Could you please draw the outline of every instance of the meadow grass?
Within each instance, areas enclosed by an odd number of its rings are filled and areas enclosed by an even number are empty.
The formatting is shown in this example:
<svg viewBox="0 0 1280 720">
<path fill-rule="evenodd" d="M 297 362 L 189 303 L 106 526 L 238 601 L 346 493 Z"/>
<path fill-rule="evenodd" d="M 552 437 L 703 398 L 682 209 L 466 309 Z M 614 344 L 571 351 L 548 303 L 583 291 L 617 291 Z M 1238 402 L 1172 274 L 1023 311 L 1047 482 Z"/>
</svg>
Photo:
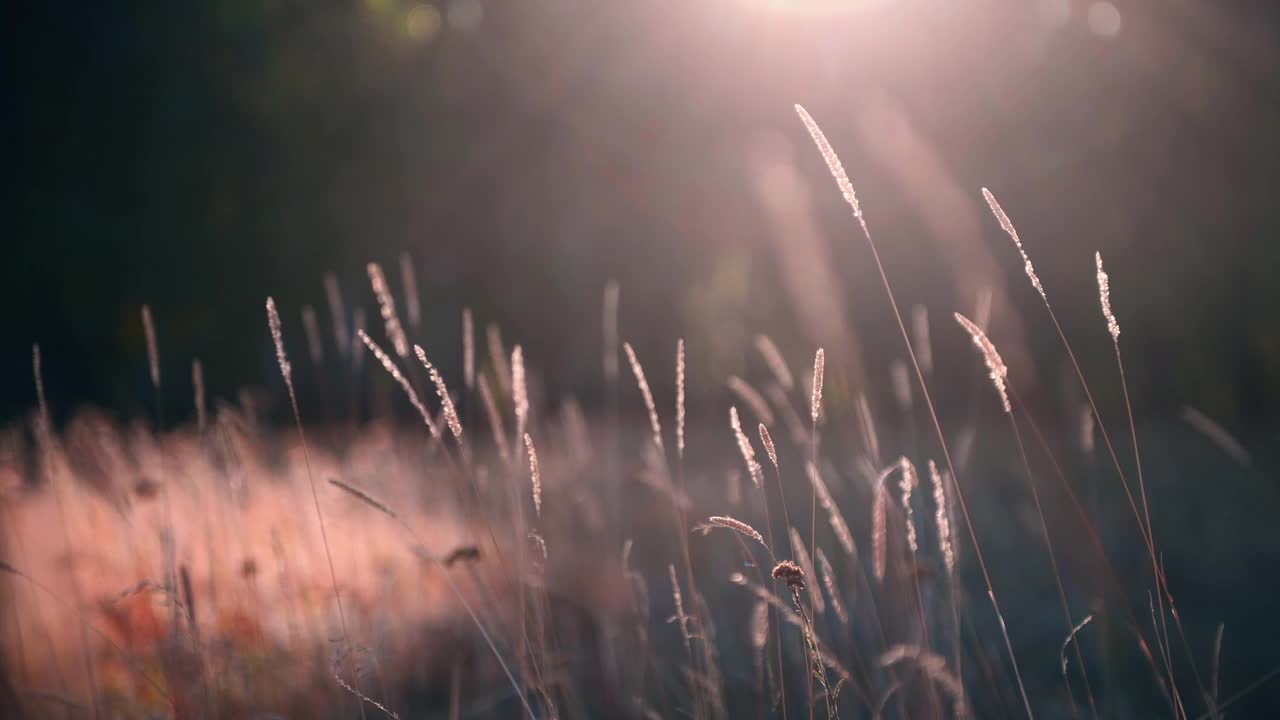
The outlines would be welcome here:
<svg viewBox="0 0 1280 720">
<path fill-rule="evenodd" d="M 1047 437 L 989 335 L 989 312 L 954 316 L 961 330 L 930 328 L 928 309 L 912 305 L 909 329 L 848 175 L 813 117 L 796 109 L 853 214 L 885 290 L 906 354 L 888 373 L 906 434 L 876 419 L 867 391 L 857 388 L 834 405 L 823 387 L 842 361 L 817 347 L 807 378 L 792 368 L 809 350 L 785 352 L 764 333 L 752 339 L 763 373 L 722 378 L 730 432 L 692 423 L 706 408 L 691 408 L 685 338 L 675 340 L 674 451 L 664 440 L 665 408 L 619 321 L 620 285 L 604 288 L 602 374 L 611 394 L 629 409 L 593 426 L 572 399 L 555 408 L 536 391 L 537 361 L 487 325 L 488 363 L 478 363 L 473 311 L 462 313 L 463 383 L 451 387 L 423 348 L 409 341 L 424 325 L 411 257 L 400 257 L 403 325 L 394 291 L 376 262 L 366 268 L 391 354 L 372 338 L 331 273 L 322 278 L 333 336 L 326 341 L 314 306 L 300 307 L 302 333 L 293 339 L 270 297 L 265 306 L 292 427 L 276 427 L 250 402 L 208 404 L 201 361 L 192 361 L 191 424 L 165 424 L 158 336 L 150 307 L 142 307 L 146 359 L 156 404 L 153 423 L 121 423 L 86 410 L 55 431 L 44 392 L 39 347 L 33 353 L 35 410 L 30 423 L 0 433 L 0 578 L 4 608 L 0 706 L 17 717 L 173 718 L 310 717 L 692 717 L 696 720 L 747 717 L 1124 717 L 1138 711 L 1217 720 L 1280 673 L 1238 679 L 1236 693 L 1221 697 L 1223 623 L 1182 616 L 1156 531 L 1107 275 L 1095 255 L 1102 331 L 1111 337 L 1133 454 L 1122 458 L 1019 234 L 990 190 L 981 193 L 1017 250 L 1087 400 L 1083 439 L 1069 450 Z M 376 388 L 396 393 L 390 413 L 307 426 L 295 381 L 289 343 L 304 341 L 311 369 L 327 382 L 363 385 L 363 352 L 377 359 Z M 977 348 L 994 390 L 964 428 L 945 429 L 930 382 L 938 360 L 966 361 L 957 349 L 967 340 Z M 1067 469 L 1092 454 L 1096 429 L 1115 473 L 1091 478 L 1122 490 L 1141 544 L 1144 580 L 1135 582 L 1128 550 L 1097 506 L 1086 508 Z M 997 487 L 950 445 L 978 433 L 978 416 L 1007 419 L 1006 453 L 1020 484 Z M 1243 445 L 1197 410 L 1189 421 L 1241 465 L 1251 461 Z M 1215 626 L 1211 648 L 1198 648 L 1189 625 Z M 766 472 L 739 407 L 748 415 L 773 472 Z M 618 387 L 621 356 L 630 366 L 635 390 Z M 907 441 L 918 424 L 933 435 L 930 447 Z M 1098 575 L 1082 583 L 1082 565 Z"/>
</svg>

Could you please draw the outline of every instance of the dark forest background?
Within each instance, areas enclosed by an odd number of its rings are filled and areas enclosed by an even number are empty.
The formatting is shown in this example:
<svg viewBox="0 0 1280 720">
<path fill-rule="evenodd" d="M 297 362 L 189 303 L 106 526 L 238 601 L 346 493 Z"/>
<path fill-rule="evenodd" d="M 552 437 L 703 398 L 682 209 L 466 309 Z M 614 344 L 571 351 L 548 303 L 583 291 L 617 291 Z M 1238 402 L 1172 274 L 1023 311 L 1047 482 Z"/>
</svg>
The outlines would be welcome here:
<svg viewBox="0 0 1280 720">
<path fill-rule="evenodd" d="M 190 358 L 202 358 L 213 395 L 275 380 L 262 298 L 275 295 L 301 355 L 299 308 L 310 302 L 327 318 L 321 275 L 335 270 L 350 304 L 374 310 L 363 265 L 382 261 L 398 289 L 397 256 L 411 253 L 424 299 L 422 342 L 451 377 L 459 376 L 459 312 L 466 305 L 521 344 L 552 392 L 572 390 L 589 406 L 601 403 L 600 297 L 609 277 L 622 287 L 622 334 L 650 358 L 686 335 L 705 388 L 746 363 L 751 332 L 770 332 L 801 366 L 825 332 L 794 320 L 806 310 L 789 291 L 785 258 L 794 197 L 837 281 L 833 301 L 857 336 L 866 375 L 880 378 L 901 349 L 864 244 L 791 108 L 798 101 L 813 111 L 844 158 L 902 298 L 927 305 L 952 348 L 962 347 L 948 314 L 972 307 L 974 288 L 991 284 L 1009 303 L 995 333 L 1027 347 L 1041 381 L 1061 368 L 1056 342 L 1010 244 L 982 205 L 979 187 L 991 187 L 1017 224 L 1068 332 L 1107 389 L 1109 343 L 1097 307 L 1091 253 L 1099 248 L 1107 260 L 1139 412 L 1163 416 L 1191 403 L 1235 430 L 1267 426 L 1280 398 L 1279 246 L 1280 10 L 1271 2 L 1152 0 L 1010 2 L 713 0 L 704 2 L 301 0 L 228 0 L 204 3 L 15 3 L 4 12 L 4 204 L 0 266 L 0 419 L 31 408 L 30 346 L 41 342 L 55 412 L 92 402 L 129 417 L 151 407 L 138 306 L 153 305 L 173 415 L 182 417 Z M 973 375 L 969 357 L 954 372 Z"/>
</svg>

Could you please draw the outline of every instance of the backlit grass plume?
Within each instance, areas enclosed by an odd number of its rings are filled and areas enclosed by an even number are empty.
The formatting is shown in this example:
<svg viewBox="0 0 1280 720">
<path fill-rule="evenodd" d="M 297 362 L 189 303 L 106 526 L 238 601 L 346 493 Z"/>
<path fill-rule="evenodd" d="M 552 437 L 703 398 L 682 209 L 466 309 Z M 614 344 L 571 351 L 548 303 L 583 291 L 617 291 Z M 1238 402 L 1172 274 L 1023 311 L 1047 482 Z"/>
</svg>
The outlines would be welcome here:
<svg viewBox="0 0 1280 720">
<path fill-rule="evenodd" d="M 1010 414 L 1011 408 L 1006 386 L 1008 371 L 994 345 L 977 325 L 961 314 L 955 312 L 954 317 L 970 336 L 975 346 L 980 350 L 994 386 L 1001 400 L 1004 411 Z"/>
</svg>

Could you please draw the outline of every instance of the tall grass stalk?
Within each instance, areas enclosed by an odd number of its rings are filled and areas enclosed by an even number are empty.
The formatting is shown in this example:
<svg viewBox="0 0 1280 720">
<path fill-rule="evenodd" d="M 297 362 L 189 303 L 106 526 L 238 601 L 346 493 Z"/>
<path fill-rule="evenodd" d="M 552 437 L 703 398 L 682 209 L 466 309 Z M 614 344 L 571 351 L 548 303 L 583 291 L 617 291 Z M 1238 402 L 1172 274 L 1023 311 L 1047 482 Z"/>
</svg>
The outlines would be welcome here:
<svg viewBox="0 0 1280 720">
<path fill-rule="evenodd" d="M 292 378 L 292 367 L 287 357 L 283 343 L 281 323 L 273 298 L 268 297 L 265 304 L 269 328 L 281 373 L 287 389 L 301 445 L 312 497 L 340 621 L 344 645 L 349 649 L 353 647 L 328 537 L 324 516 L 320 504 L 317 487 L 311 466 L 308 448 Z M 360 694 L 360 682 L 358 673 L 353 673 L 353 684 L 356 694 Z M 362 720 L 367 717 L 362 699 L 358 703 Z"/>
<path fill-rule="evenodd" d="M 797 104 L 795 108 L 828 166 L 845 200 L 850 206 L 867 242 L 909 356 L 945 460 L 952 477 L 957 500 L 960 506 L 989 597 L 1000 624 L 1002 636 L 1011 664 L 1024 708 L 1029 718 L 1034 716 L 1003 617 L 968 509 L 933 401 L 882 262 L 859 206 L 853 187 L 837 155 L 816 123 L 805 109 Z"/>
</svg>

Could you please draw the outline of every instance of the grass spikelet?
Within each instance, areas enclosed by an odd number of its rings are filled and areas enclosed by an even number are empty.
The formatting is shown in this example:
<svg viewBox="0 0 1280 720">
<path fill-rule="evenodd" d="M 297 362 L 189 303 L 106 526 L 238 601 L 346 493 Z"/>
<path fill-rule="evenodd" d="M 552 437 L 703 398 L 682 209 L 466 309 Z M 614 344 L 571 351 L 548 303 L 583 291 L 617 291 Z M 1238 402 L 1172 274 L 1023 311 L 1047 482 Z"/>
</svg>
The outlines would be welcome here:
<svg viewBox="0 0 1280 720">
<path fill-rule="evenodd" d="M 762 652 L 767 643 L 769 634 L 768 611 L 769 605 L 762 600 L 758 600 L 753 607 L 750 629 L 751 646 L 757 653 Z"/>
<path fill-rule="evenodd" d="M 1033 286 L 1041 296 L 1046 303 L 1047 297 L 1030 259 L 1024 249 L 1019 236 L 1011 221 L 991 192 L 985 186 L 981 191 L 989 207 L 1003 229 L 1014 242 L 1024 262 L 1024 269 Z"/>
<path fill-rule="evenodd" d="M 916 665 L 921 671 L 950 696 L 954 704 L 954 712 L 957 718 L 968 717 L 964 703 L 964 692 L 962 682 L 948 669 L 945 658 L 922 647 L 899 644 L 893 646 L 880 656 L 879 663 L 883 668 L 901 662 L 910 662 Z"/>
<path fill-rule="evenodd" d="M 648 412 L 654 445 L 660 450 L 664 448 L 659 418 L 653 396 L 642 367 L 632 347 L 629 342 L 624 342 L 623 347 L 636 380 L 637 385 Z"/>
<path fill-rule="evenodd" d="M 961 314 L 954 313 L 956 320 L 970 335 L 975 346 L 979 348 L 989 371 L 990 377 L 1001 400 L 1003 408 L 1006 413 L 1011 413 L 1011 407 L 1006 388 L 1006 383 L 1008 371 L 995 347 L 979 327 Z"/>
<path fill-rule="evenodd" d="M 1195 408 L 1190 406 L 1185 406 L 1180 413 L 1182 419 L 1216 445 L 1225 453 L 1242 466 L 1247 467 L 1253 467 L 1253 458 L 1240 442 L 1226 430 L 1223 426 Z"/>
<path fill-rule="evenodd" d="M 149 305 L 144 304 L 141 309 L 141 317 L 143 326 L 149 366 L 150 379 L 154 389 L 158 392 L 160 387 L 161 378 L 156 335 L 151 309 Z"/>
<path fill-rule="evenodd" d="M 511 370 L 499 326 L 493 323 L 486 325 L 486 340 L 492 368 L 499 383 L 499 388 L 504 393 L 510 393 Z"/>
<path fill-rule="evenodd" d="M 933 356 L 927 306 L 918 304 L 912 307 L 912 320 L 915 350 L 918 362 L 922 371 L 927 374 L 932 374 L 933 368 Z"/>
<path fill-rule="evenodd" d="M 335 344 L 339 354 L 345 356 L 349 351 L 351 335 L 347 328 L 347 320 L 345 307 L 336 275 L 331 271 L 324 274 L 324 284 L 330 315 Z"/>
<path fill-rule="evenodd" d="M 314 307 L 308 304 L 301 307 L 301 319 L 308 347 L 309 357 L 314 366 L 319 366 L 323 364 L 323 350 L 317 318 Z"/>
<path fill-rule="evenodd" d="M 771 462 L 774 466 L 775 470 L 779 470 L 778 458 L 775 445 L 769 432 L 765 424 L 760 423 L 758 427 L 758 432 L 760 436 L 762 443 Z"/>
<path fill-rule="evenodd" d="M 475 388 L 475 354 L 474 327 L 472 313 L 470 308 L 464 308 L 462 312 L 462 332 L 464 387 L 468 392 Z"/>
<path fill-rule="evenodd" d="M 367 334 L 364 330 L 360 328 L 357 332 L 357 337 L 370 351 L 381 364 L 389 375 L 400 385 L 412 405 L 419 413 L 432 436 L 438 439 L 442 436 L 439 427 L 419 398 L 412 386 L 404 376 L 394 362 Z"/>
<path fill-rule="evenodd" d="M 1099 290 L 1100 303 L 1109 333 L 1113 336 L 1113 341 L 1117 341 L 1120 331 L 1117 321 L 1112 311 L 1110 300 L 1109 277 L 1104 269 L 1100 252 L 1095 252 L 1096 264 L 1096 277 Z"/>
<path fill-rule="evenodd" d="M 887 553 L 887 488 L 884 482 L 878 482 L 874 490 L 874 496 L 871 515 L 871 533 L 873 552 L 873 573 L 877 580 L 883 581 L 886 569 Z"/>
<path fill-rule="evenodd" d="M 676 613 L 675 618 L 679 624 L 687 655 L 692 659 L 692 642 L 689 627 L 689 619 L 685 611 L 682 594 L 676 572 L 673 564 L 669 564 L 668 567 L 674 605 Z"/>
<path fill-rule="evenodd" d="M 462 427 L 450 394 L 439 371 L 427 358 L 425 352 L 421 346 L 414 344 L 414 352 L 427 371 L 435 387 L 441 402 L 444 416 L 448 426 L 458 442 L 462 443 Z"/>
<path fill-rule="evenodd" d="M 822 131 L 807 111 L 801 105 L 796 104 L 795 109 L 821 154 L 843 197 L 850 206 L 855 217 L 863 227 L 864 232 L 868 232 L 854 189 L 840 160 Z"/>
<path fill-rule="evenodd" d="M 821 547 L 815 547 L 815 556 L 821 580 L 829 596 L 833 610 L 842 623 L 848 624 L 849 616 L 840 597 L 839 586 L 834 574 L 834 570 Z"/>
<path fill-rule="evenodd" d="M 904 412 L 910 412 L 913 402 L 911 380 L 907 366 L 901 359 L 895 359 L 890 365 L 890 377 L 894 395 L 900 409 Z"/>
<path fill-rule="evenodd" d="M 535 507 L 535 511 L 539 518 L 541 509 L 542 499 L 542 491 L 540 477 L 540 473 L 536 449 L 531 437 L 528 433 L 524 433 L 523 438 L 528 456 L 531 481 L 532 495 Z"/>
<path fill-rule="evenodd" d="M 816 424 L 821 415 L 825 362 L 825 354 L 823 348 L 816 350 L 813 372 L 811 402 L 811 420 Z M 804 111 L 797 105 L 797 110 Z M 807 118 L 807 113 L 802 116 Z M 807 122 L 812 122 L 810 118 Z"/>
<path fill-rule="evenodd" d="M 685 404 L 686 368 L 684 339 L 680 338 L 677 342 L 676 365 L 676 424 L 677 452 L 678 458 L 682 460 L 685 447 L 685 432 L 686 410 Z"/>
<path fill-rule="evenodd" d="M 804 576 L 810 578 L 817 577 L 811 557 L 800 534 L 794 527 L 788 528 L 790 541 L 796 562 L 804 572 Z M 809 592 L 813 602 L 813 610 L 818 614 L 825 614 L 825 602 L 820 591 L 815 590 Z"/>
<path fill-rule="evenodd" d="M 918 482 L 918 478 L 914 465 L 904 456 L 899 459 L 901 500 L 903 508 L 908 545 L 913 555 L 918 554 L 918 541 L 912 506 L 912 497 Z"/>
<path fill-rule="evenodd" d="M 203 435 L 207 425 L 206 393 L 203 369 L 201 361 L 197 358 L 192 361 L 193 398 L 197 421 L 197 431 Z"/>
<path fill-rule="evenodd" d="M 929 459 L 928 466 L 932 486 L 935 509 L 935 521 L 938 537 L 939 551 L 943 558 L 946 571 L 950 575 L 954 574 L 955 566 L 955 555 L 951 539 L 949 511 L 945 486 L 943 477 L 934 461 Z"/>
<path fill-rule="evenodd" d="M 756 336 L 755 343 L 757 349 L 778 384 L 785 390 L 789 392 L 794 388 L 794 378 L 779 350 L 776 345 L 768 335 L 761 334 Z"/>
<path fill-rule="evenodd" d="M 337 478 L 331 478 L 327 481 L 332 485 L 344 491 L 374 509 L 393 519 L 397 517 L 395 512 L 387 505 L 364 490 Z"/>
<path fill-rule="evenodd" d="M 768 550 L 768 546 L 765 542 L 763 536 L 756 530 L 746 523 L 730 517 L 724 516 L 710 516 L 708 519 L 711 524 L 736 531 L 754 540 L 759 543 Z"/>
<path fill-rule="evenodd" d="M 860 391 L 857 395 L 855 404 L 864 446 L 873 463 L 878 466 L 881 462 L 880 447 L 875 423 L 866 394 Z"/>
<path fill-rule="evenodd" d="M 808 475 L 816 493 L 819 503 L 828 514 L 830 524 L 839 544 L 850 557 L 856 559 L 858 555 L 856 546 L 851 532 L 838 506 L 832 497 L 827 486 L 815 464 L 810 461 L 807 465 Z"/>
<path fill-rule="evenodd" d="M 296 400 L 292 379 L 292 367 L 287 357 L 283 344 L 281 322 L 273 298 L 269 297 L 266 300 L 266 310 L 268 318 L 268 324 L 280 370 L 291 398 Z M 144 305 L 144 317 L 149 317 L 149 311 L 145 311 Z"/>
<path fill-rule="evenodd" d="M 766 425 L 772 425 L 775 420 L 773 413 L 765 399 L 747 382 L 738 376 L 730 376 L 727 380 L 727 386 L 733 394 L 737 396 L 751 411 L 758 419 Z"/>
<path fill-rule="evenodd" d="M 363 703 L 368 703 L 380 711 L 393 720 L 400 720 L 400 716 L 396 713 L 384 705 L 372 699 L 347 683 L 337 671 L 336 666 L 331 673 L 335 681 L 340 687 Z"/>
<path fill-rule="evenodd" d="M 410 328 L 416 333 L 420 326 L 421 308 L 415 272 L 411 256 L 406 252 L 402 252 L 399 256 L 399 264 L 405 299 L 406 313 Z"/>
<path fill-rule="evenodd" d="M 757 488 L 762 487 L 762 469 L 756 458 L 754 450 L 745 434 L 742 430 L 736 406 L 732 406 L 729 413 L 730 427 L 733 432 L 741 455 L 754 484 Z"/>
<path fill-rule="evenodd" d="M 806 622 L 799 612 L 765 588 L 750 582 L 738 572 L 729 579 L 736 584 L 745 587 L 755 595 L 758 599 L 767 603 L 779 611 L 780 616 L 789 623 L 801 629 L 807 634 Z M 831 651 L 821 639 L 815 635 L 812 639 L 819 651 L 820 660 L 841 679 L 848 681 L 854 676 L 839 661 L 835 653 Z M 774 568 L 775 578 L 786 579 L 779 572 L 789 573 L 794 570 L 802 590 L 804 581 L 803 574 L 795 564 L 784 560 Z"/>
<path fill-rule="evenodd" d="M 804 425 L 801 417 L 787 396 L 786 391 L 776 383 L 772 383 L 767 386 L 766 391 L 771 402 L 784 421 L 792 441 L 797 445 L 807 444 L 809 429 Z"/>
<path fill-rule="evenodd" d="M 618 327 L 618 313 L 620 297 L 620 288 L 617 281 L 610 279 L 604 288 L 602 317 L 603 329 L 603 368 L 606 381 L 612 386 L 617 383 L 618 371 L 618 344 L 619 340 Z"/>
<path fill-rule="evenodd" d="M 44 436 L 36 439 L 43 441 L 48 439 L 48 434 L 51 430 L 49 409 L 45 392 L 43 379 L 41 350 L 39 344 L 32 344 L 32 360 L 33 374 L 37 397 L 38 419 L 40 433 Z"/>
<path fill-rule="evenodd" d="M 1091 408 L 1087 403 L 1081 406 L 1080 435 L 1081 452 L 1091 456 L 1094 452 L 1096 439 L 1096 428 L 1095 419 Z"/>
<path fill-rule="evenodd" d="M 366 329 L 366 316 L 364 308 L 360 306 L 356 306 L 352 311 L 352 323 L 353 333 L 350 339 L 349 346 L 351 350 L 352 364 L 355 374 L 359 375 L 362 371 L 364 355 L 358 348 L 359 339 L 356 334 L 360 331 Z"/>
<path fill-rule="evenodd" d="M 383 320 L 387 337 L 391 340 L 394 351 L 401 358 L 407 357 L 409 352 L 409 344 L 397 314 L 395 301 L 387 283 L 382 267 L 378 263 L 370 262 L 367 266 L 367 271 L 373 291 L 379 305 L 380 314 Z"/>
<path fill-rule="evenodd" d="M 477 379 L 478 388 L 499 455 L 504 462 L 509 462 L 510 452 L 500 413 L 496 402 L 485 375 L 481 373 Z"/>
<path fill-rule="evenodd" d="M 351 639 L 330 546 L 328 541 L 325 520 L 320 504 L 318 492 L 311 466 L 296 395 L 291 375 L 291 366 L 287 358 L 283 344 L 281 322 L 273 299 L 268 297 L 265 304 L 269 328 L 275 348 L 282 376 L 286 384 L 301 445 L 314 507 L 327 563 L 334 597 L 341 625 L 343 643 L 347 647 L 351 647 Z M 364 705 L 359 704 L 362 720 L 365 716 Z M 358 696 L 359 690 L 358 686 L 354 691 Z"/>
<path fill-rule="evenodd" d="M 1061 646 L 1059 655 L 1061 672 L 1065 675 L 1067 673 L 1068 661 L 1066 651 L 1069 644 L 1074 640 L 1076 635 L 1087 625 L 1093 620 L 1094 616 L 1090 614 L 1072 628 L 1068 635 L 1064 640 Z"/>
<path fill-rule="evenodd" d="M 517 440 L 524 432 L 527 426 L 529 411 L 529 402 L 526 371 L 522 346 L 516 345 L 513 349 L 511 356 L 511 386 L 513 407 L 517 426 Z"/>
</svg>

